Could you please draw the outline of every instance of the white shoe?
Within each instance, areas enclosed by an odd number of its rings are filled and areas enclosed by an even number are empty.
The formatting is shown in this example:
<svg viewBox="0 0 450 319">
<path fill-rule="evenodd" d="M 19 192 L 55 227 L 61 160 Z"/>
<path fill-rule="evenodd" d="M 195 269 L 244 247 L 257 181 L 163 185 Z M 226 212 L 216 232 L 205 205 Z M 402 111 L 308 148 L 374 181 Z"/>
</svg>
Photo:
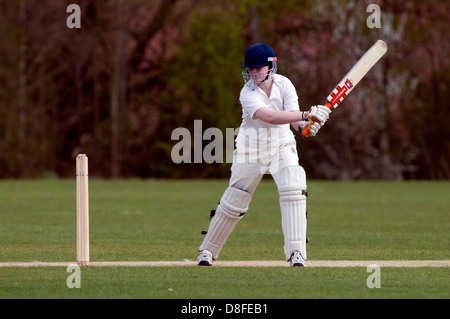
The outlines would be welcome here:
<svg viewBox="0 0 450 319">
<path fill-rule="evenodd" d="M 290 266 L 305 267 L 306 261 L 300 253 L 301 252 L 295 251 L 294 251 L 291 256 L 289 260 L 290 264 Z"/>
<path fill-rule="evenodd" d="M 211 252 L 207 250 L 203 250 L 197 259 L 199 267 L 200 266 L 212 266 L 213 261 L 212 254 Z"/>
</svg>

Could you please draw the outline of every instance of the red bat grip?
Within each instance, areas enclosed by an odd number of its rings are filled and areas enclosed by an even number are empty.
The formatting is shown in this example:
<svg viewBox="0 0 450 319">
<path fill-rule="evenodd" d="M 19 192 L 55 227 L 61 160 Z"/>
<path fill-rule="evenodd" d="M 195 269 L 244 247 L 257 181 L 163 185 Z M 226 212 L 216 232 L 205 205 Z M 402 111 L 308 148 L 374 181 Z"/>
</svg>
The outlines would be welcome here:
<svg viewBox="0 0 450 319">
<path fill-rule="evenodd" d="M 310 128 L 309 124 L 308 126 L 306 126 L 304 130 L 303 130 L 301 134 L 303 137 L 307 137 L 309 134 Z"/>
<path fill-rule="evenodd" d="M 309 135 L 310 129 L 310 125 L 307 125 L 304 129 L 301 134 L 303 137 L 307 137 Z M 332 104 L 330 102 L 326 102 L 325 105 L 326 106 L 331 109 L 332 108 Z"/>
</svg>

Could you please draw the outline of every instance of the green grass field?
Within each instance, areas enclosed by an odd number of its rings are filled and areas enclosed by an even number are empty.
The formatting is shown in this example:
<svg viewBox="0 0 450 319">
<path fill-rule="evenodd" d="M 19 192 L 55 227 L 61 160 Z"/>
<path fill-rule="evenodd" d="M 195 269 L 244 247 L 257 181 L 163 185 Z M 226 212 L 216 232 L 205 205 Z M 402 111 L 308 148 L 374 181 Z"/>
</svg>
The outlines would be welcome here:
<svg viewBox="0 0 450 319">
<path fill-rule="evenodd" d="M 0 267 L 0 299 L 19 298 L 76 298 L 229 299 L 374 298 L 439 298 L 446 299 L 450 297 L 450 275 L 448 267 L 381 268 L 381 288 L 368 289 L 365 281 L 369 275 L 364 267 L 341 268 L 237 267 L 89 267 L 81 268 L 81 289 L 69 289 L 65 284 L 69 274 L 64 267 Z M 308 260 L 450 260 L 450 182 L 349 182 L 309 181 L 308 188 Z M 102 180 L 90 179 L 90 261 L 171 261 L 196 260 L 198 247 L 202 240 L 201 230 L 207 230 L 209 223 L 209 211 L 215 207 L 227 185 L 227 180 Z M 43 180 L 21 181 L 1 180 L 0 185 L 0 262 L 71 262 L 76 260 L 76 207 L 75 180 Z M 221 253 L 220 260 L 284 260 L 283 241 L 277 191 L 273 180 L 264 179 L 254 196 L 249 210 L 244 219 L 238 224 Z"/>
</svg>

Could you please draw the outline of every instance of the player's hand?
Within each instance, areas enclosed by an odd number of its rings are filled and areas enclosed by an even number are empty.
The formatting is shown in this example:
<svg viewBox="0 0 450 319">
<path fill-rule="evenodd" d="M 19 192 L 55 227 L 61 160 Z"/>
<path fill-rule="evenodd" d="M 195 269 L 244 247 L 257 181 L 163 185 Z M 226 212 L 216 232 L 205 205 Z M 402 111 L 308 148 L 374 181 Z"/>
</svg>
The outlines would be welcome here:
<svg viewBox="0 0 450 319">
<path fill-rule="evenodd" d="M 321 124 L 310 121 L 306 121 L 308 122 L 304 122 L 304 124 L 299 127 L 299 133 L 307 132 L 306 133 L 306 135 L 301 134 L 305 137 L 309 137 L 316 136 L 316 135 L 321 127 Z"/>
<path fill-rule="evenodd" d="M 307 116 L 308 120 L 310 120 L 323 126 L 328 119 L 331 112 L 331 110 L 327 107 L 323 105 L 315 105 L 317 106 L 312 106 L 310 110 L 307 112 Z"/>
</svg>

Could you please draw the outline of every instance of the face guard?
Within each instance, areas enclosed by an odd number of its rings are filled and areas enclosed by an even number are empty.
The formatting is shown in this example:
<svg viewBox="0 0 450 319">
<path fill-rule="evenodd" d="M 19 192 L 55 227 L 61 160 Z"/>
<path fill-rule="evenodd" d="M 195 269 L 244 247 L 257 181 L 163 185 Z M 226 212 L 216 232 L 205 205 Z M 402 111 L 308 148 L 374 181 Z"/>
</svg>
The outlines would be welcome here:
<svg viewBox="0 0 450 319">
<path fill-rule="evenodd" d="M 277 58 L 275 57 L 268 57 L 267 60 L 267 64 L 260 66 L 261 67 L 266 65 L 270 65 L 268 71 L 257 73 L 250 74 L 249 70 L 249 67 L 242 71 L 242 74 L 245 84 L 249 86 L 254 90 L 255 89 L 259 86 L 267 81 L 267 80 L 272 79 L 274 74 L 276 74 L 277 68 Z"/>
</svg>

